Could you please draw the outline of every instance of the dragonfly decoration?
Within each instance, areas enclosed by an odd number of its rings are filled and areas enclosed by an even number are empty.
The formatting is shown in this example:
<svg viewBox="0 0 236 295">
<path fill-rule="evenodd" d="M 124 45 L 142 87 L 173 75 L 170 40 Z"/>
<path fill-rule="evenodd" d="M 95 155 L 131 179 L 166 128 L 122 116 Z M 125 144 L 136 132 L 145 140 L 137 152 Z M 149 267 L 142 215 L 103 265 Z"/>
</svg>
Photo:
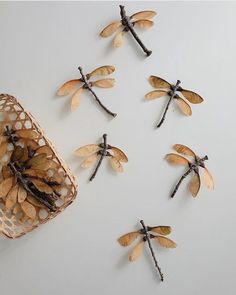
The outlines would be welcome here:
<svg viewBox="0 0 236 295">
<path fill-rule="evenodd" d="M 177 183 L 172 193 L 171 194 L 171 198 L 173 198 L 178 190 L 183 180 L 192 172 L 194 173 L 194 174 L 190 182 L 189 189 L 193 197 L 196 197 L 200 189 L 201 183 L 199 171 L 199 167 L 203 168 L 204 170 L 203 178 L 207 188 L 212 189 L 214 188 L 214 183 L 213 178 L 211 174 L 205 165 L 205 161 L 209 159 L 207 155 L 202 158 L 201 158 L 194 153 L 190 148 L 184 145 L 180 144 L 174 144 L 173 148 L 178 154 L 173 153 L 168 154 L 166 155 L 166 159 L 170 164 L 177 165 L 183 165 L 187 167 L 186 171 L 181 177 Z M 192 158 L 193 160 L 194 161 L 190 161 L 184 157 L 180 155 L 179 154 L 183 154 L 184 155 Z"/>
<path fill-rule="evenodd" d="M 157 126 L 157 128 L 161 127 L 165 119 L 170 103 L 174 100 L 176 101 L 179 108 L 182 113 L 187 116 L 191 116 L 192 115 L 192 111 L 190 106 L 184 99 L 184 98 L 193 104 L 198 104 L 203 102 L 203 98 L 201 96 L 194 92 L 189 90 L 183 89 L 180 85 L 181 81 L 177 80 L 176 84 L 174 85 L 159 77 L 153 75 L 149 77 L 149 82 L 153 87 L 157 89 L 148 93 L 145 95 L 146 99 L 151 100 L 157 98 L 163 97 L 164 96 L 168 96 L 169 98 L 167 103 L 160 121 L 159 122 Z"/>
<path fill-rule="evenodd" d="M 79 106 L 81 93 L 85 90 L 89 91 L 92 95 L 101 108 L 111 116 L 115 117 L 117 114 L 112 112 L 106 107 L 103 104 L 96 94 L 93 89 L 93 86 L 103 88 L 110 88 L 114 86 L 115 82 L 115 78 L 106 78 L 94 81 L 90 81 L 90 78 L 97 76 L 104 76 L 112 74 L 115 70 L 115 67 L 110 65 L 106 65 L 95 69 L 91 72 L 87 74 L 83 73 L 82 67 L 78 67 L 79 73 L 80 71 L 81 78 L 70 80 L 66 82 L 61 86 L 57 92 L 57 96 L 64 96 L 72 94 L 71 101 L 71 111 L 75 110 Z"/>
<path fill-rule="evenodd" d="M 141 240 L 134 247 L 129 256 L 129 261 L 134 261 L 141 255 L 145 242 L 147 242 L 152 257 L 154 262 L 154 264 L 159 274 L 161 281 L 163 281 L 164 277 L 160 267 L 159 267 L 154 251 L 152 247 L 151 240 L 155 240 L 157 242 L 163 247 L 170 248 L 174 248 L 178 245 L 172 240 L 166 237 L 165 236 L 171 233 L 171 229 L 172 230 L 170 226 L 153 226 L 155 227 L 146 226 L 143 220 L 140 220 L 142 227 L 139 231 L 130 232 L 122 236 L 118 239 L 119 244 L 123 246 L 129 246 L 137 237 L 141 237 Z"/>
<path fill-rule="evenodd" d="M 83 168 L 87 168 L 89 167 L 97 161 L 97 163 L 96 167 L 89 180 L 92 181 L 95 177 L 100 166 L 102 162 L 105 157 L 109 157 L 112 168 L 117 172 L 123 172 L 123 167 L 121 163 L 122 162 L 128 162 L 128 159 L 124 152 L 118 148 L 110 145 L 107 142 L 107 134 L 103 134 L 103 142 L 99 144 L 91 144 L 83 146 L 79 148 L 75 151 L 75 155 L 81 157 L 85 157 L 81 164 L 82 169 Z"/>
<path fill-rule="evenodd" d="M 146 54 L 148 56 L 150 56 L 152 52 L 151 50 L 148 50 L 139 37 L 134 29 L 135 25 L 136 26 L 143 29 L 147 29 L 153 26 L 154 22 L 149 19 L 153 18 L 156 14 L 157 13 L 154 11 L 141 11 L 129 16 L 126 15 L 125 7 L 121 5 L 120 6 L 119 5 L 120 9 L 121 20 L 113 22 L 107 26 L 101 31 L 100 36 L 103 37 L 109 37 L 119 29 L 121 28 L 122 30 L 116 34 L 113 40 L 113 46 L 115 47 L 119 47 L 123 45 L 123 35 L 128 32 L 130 32 L 134 38 Z"/>
<path fill-rule="evenodd" d="M 53 212 L 57 210 L 56 202 L 60 197 L 60 192 L 61 184 L 64 180 L 64 176 L 57 171 L 57 163 L 51 159 L 52 151 L 47 145 L 39 146 L 35 149 L 32 148 L 32 144 L 22 146 L 17 143 L 22 140 L 29 140 L 33 141 L 37 133 L 31 129 L 25 129 L 13 130 L 10 126 L 6 126 L 1 138 L 0 150 L 6 142 L 8 145 L 9 143 L 13 144 L 13 149 L 9 158 L 2 167 L 2 174 L 3 178 L 0 184 L 0 196 L 5 202 L 6 210 L 14 212 L 12 213 L 23 212 L 25 219 L 35 220 L 39 212 L 39 208 L 43 208 Z"/>
</svg>

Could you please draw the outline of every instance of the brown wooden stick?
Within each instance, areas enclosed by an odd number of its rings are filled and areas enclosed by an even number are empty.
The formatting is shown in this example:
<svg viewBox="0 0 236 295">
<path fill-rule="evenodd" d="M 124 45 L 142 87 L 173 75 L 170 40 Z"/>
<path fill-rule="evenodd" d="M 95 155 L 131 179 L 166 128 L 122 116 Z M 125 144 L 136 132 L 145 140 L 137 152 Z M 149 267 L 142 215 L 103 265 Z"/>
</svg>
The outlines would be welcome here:
<svg viewBox="0 0 236 295">
<path fill-rule="evenodd" d="M 157 128 L 161 127 L 161 126 L 163 123 L 165 119 L 166 115 L 167 112 L 170 104 L 175 95 L 180 83 L 182 82 L 179 80 L 177 80 L 177 82 L 175 86 L 174 86 L 172 91 L 171 89 L 170 97 L 166 106 L 164 112 L 160 121 L 157 126 Z"/>
<path fill-rule="evenodd" d="M 134 38 L 146 54 L 148 56 L 150 56 L 152 53 L 152 51 L 147 49 L 146 47 L 141 40 L 135 31 L 133 27 L 133 25 L 130 21 L 130 19 L 126 14 L 125 7 L 123 5 L 119 5 L 120 9 L 121 20 L 123 25 L 126 29 L 126 30 L 130 31 L 130 32 Z"/>
<path fill-rule="evenodd" d="M 95 177 L 100 166 L 103 160 L 106 155 L 108 146 L 107 143 L 107 134 L 103 134 L 103 148 L 100 152 L 101 155 L 97 165 L 94 171 L 89 180 L 92 181 Z"/>
<path fill-rule="evenodd" d="M 154 264 L 157 269 L 161 279 L 162 282 L 164 279 L 163 273 L 161 272 L 161 268 L 159 266 L 152 247 L 148 232 L 147 231 L 147 227 L 145 225 L 143 220 L 140 220 L 140 222 L 143 228 L 145 236 L 146 241 L 147 239 L 148 244 L 152 257 L 154 261 Z"/>
</svg>

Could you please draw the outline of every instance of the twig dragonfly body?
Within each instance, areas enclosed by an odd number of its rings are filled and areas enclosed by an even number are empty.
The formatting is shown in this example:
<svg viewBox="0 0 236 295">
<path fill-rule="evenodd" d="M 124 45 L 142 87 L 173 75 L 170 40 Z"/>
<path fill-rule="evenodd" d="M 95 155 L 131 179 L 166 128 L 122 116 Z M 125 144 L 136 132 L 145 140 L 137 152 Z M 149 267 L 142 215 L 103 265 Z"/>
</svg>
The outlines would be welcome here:
<svg viewBox="0 0 236 295">
<path fill-rule="evenodd" d="M 151 99 L 159 98 L 164 96 L 168 96 L 169 98 L 165 108 L 162 116 L 158 124 L 157 123 L 157 128 L 161 127 L 165 119 L 170 103 L 174 100 L 176 101 L 179 108 L 182 113 L 187 116 L 191 116 L 192 115 L 192 111 L 190 106 L 184 99 L 184 98 L 193 104 L 198 104 L 202 102 L 203 102 L 203 98 L 201 96 L 194 92 L 189 90 L 183 89 L 180 85 L 181 81 L 177 80 L 176 84 L 174 85 L 159 77 L 155 76 L 150 76 L 149 78 L 149 82 L 153 87 L 157 89 L 148 93 L 145 95 L 146 99 L 153 100 Z"/>
<path fill-rule="evenodd" d="M 177 165 L 183 165 L 187 167 L 187 168 L 186 172 L 182 175 L 171 194 L 171 198 L 173 198 L 178 190 L 179 187 L 184 179 L 192 172 L 194 173 L 189 186 L 189 190 L 194 198 L 195 197 L 196 197 L 200 189 L 201 183 L 201 181 L 199 171 L 199 167 L 203 168 L 204 170 L 203 178 L 206 185 L 209 189 L 213 189 L 214 187 L 214 183 L 213 178 L 211 174 L 205 165 L 205 161 L 208 160 L 208 156 L 203 156 L 205 157 L 201 158 L 194 153 L 190 148 L 184 145 L 180 144 L 175 144 L 173 147 L 174 150 L 179 153 L 187 156 L 192 158 L 193 160 L 194 161 L 190 161 L 184 157 L 180 155 L 173 153 L 168 154 L 166 155 L 166 159 L 170 164 Z"/>
<path fill-rule="evenodd" d="M 145 242 L 147 242 L 152 257 L 154 262 L 155 267 L 156 267 L 160 277 L 161 281 L 163 281 L 164 277 L 160 267 L 159 267 L 154 251 L 152 247 L 151 240 L 155 240 L 156 241 L 163 247 L 170 248 L 174 248 L 178 245 L 172 240 L 166 237 L 165 236 L 171 233 L 171 227 L 169 226 L 156 226 L 152 227 L 148 226 L 145 225 L 143 220 L 140 220 L 142 227 L 139 231 L 130 232 L 126 234 L 121 236 L 118 240 L 119 244 L 123 246 L 129 246 L 136 238 L 141 237 L 141 240 L 134 247 L 129 256 L 129 261 L 134 261 L 141 255 Z"/>
<path fill-rule="evenodd" d="M 147 49 L 146 47 L 140 39 L 134 29 L 135 25 L 136 26 L 143 29 L 147 29 L 153 26 L 154 22 L 149 19 L 153 18 L 156 14 L 157 13 L 154 11 L 141 11 L 129 16 L 126 15 L 125 7 L 121 5 L 120 6 L 119 5 L 120 9 L 121 20 L 113 22 L 107 26 L 101 31 L 100 36 L 103 37 L 109 37 L 119 29 L 121 28 L 121 31 L 116 34 L 113 40 L 113 46 L 115 47 L 119 47 L 123 45 L 123 35 L 128 32 L 132 33 L 131 34 L 146 54 L 147 56 L 151 55 L 152 51 Z"/>
<path fill-rule="evenodd" d="M 123 172 L 123 167 L 121 163 L 122 162 L 128 162 L 128 159 L 124 152 L 119 149 L 119 148 L 112 146 L 107 143 L 107 134 L 103 134 L 103 142 L 99 144 L 91 144 L 83 146 L 79 148 L 75 151 L 75 155 L 81 157 L 85 157 L 85 158 L 81 164 L 81 167 L 86 168 L 90 167 L 90 166 L 96 162 L 97 162 L 96 168 L 95 169 L 89 180 L 92 181 L 95 177 L 100 166 L 105 157 L 109 157 L 112 168 L 117 172 Z"/>
<path fill-rule="evenodd" d="M 90 81 L 90 78 L 96 76 L 103 76 L 112 74 L 115 70 L 114 66 L 109 65 L 105 65 L 95 69 L 87 75 L 83 73 L 82 67 L 79 67 L 78 69 L 81 75 L 81 78 L 70 80 L 66 82 L 61 86 L 57 92 L 57 96 L 65 96 L 73 93 L 71 100 L 71 111 L 75 110 L 79 106 L 81 93 L 87 90 L 91 93 L 95 100 L 103 110 L 107 112 L 111 116 L 115 117 L 117 114 L 112 112 L 106 107 L 105 107 L 92 88 L 95 87 L 105 88 L 109 88 L 113 87 L 115 83 L 115 79 L 111 78 L 107 78 L 94 81 Z"/>
</svg>

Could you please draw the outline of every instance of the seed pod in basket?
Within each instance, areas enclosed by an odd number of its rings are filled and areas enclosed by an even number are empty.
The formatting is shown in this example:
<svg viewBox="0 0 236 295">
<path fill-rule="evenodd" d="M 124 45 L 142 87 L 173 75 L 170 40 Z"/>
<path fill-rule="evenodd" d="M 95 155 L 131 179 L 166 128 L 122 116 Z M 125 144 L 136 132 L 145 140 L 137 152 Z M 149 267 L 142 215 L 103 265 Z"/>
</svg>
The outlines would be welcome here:
<svg viewBox="0 0 236 295">
<path fill-rule="evenodd" d="M 54 148 L 44 135 L 42 131 L 31 115 L 24 110 L 14 97 L 6 94 L 0 94 L 0 113 L 4 119 L 0 125 L 0 150 L 5 151 L 0 154 L 0 202 L 2 206 L 0 208 L 0 219 L 2 226 L 1 232 L 11 238 L 19 237 L 35 228 L 41 224 L 54 217 L 66 208 L 74 199 L 76 195 L 76 186 L 73 176 L 57 154 Z"/>
<path fill-rule="evenodd" d="M 180 112 L 187 116 L 191 116 L 192 114 L 192 110 L 190 106 L 185 100 L 193 104 L 198 104 L 203 102 L 203 98 L 201 96 L 194 92 L 189 90 L 183 89 L 180 85 L 181 81 L 177 80 L 176 84 L 171 84 L 165 80 L 159 77 L 155 76 L 150 76 L 149 79 L 149 83 L 150 83 L 152 87 L 156 88 L 156 90 L 150 92 L 145 95 L 146 99 L 151 100 L 165 96 L 168 97 L 168 100 L 162 116 L 158 124 L 157 123 L 157 128 L 161 127 L 164 121 L 171 102 L 174 101 L 176 102 L 178 107 L 179 107 Z"/>
<path fill-rule="evenodd" d="M 103 142 L 99 144 L 91 144 L 83 146 L 79 148 L 75 151 L 75 155 L 79 157 L 83 157 L 84 159 L 81 164 L 81 167 L 85 168 L 89 167 L 95 163 L 97 163 L 96 167 L 89 180 L 92 181 L 95 177 L 100 166 L 105 157 L 109 157 L 110 159 L 111 167 L 117 172 L 123 172 L 123 167 L 122 163 L 124 163 L 128 162 L 128 159 L 124 152 L 120 149 L 116 147 L 112 146 L 107 143 L 107 134 L 103 134 Z"/>
<path fill-rule="evenodd" d="M 70 80 L 66 82 L 61 86 L 57 92 L 57 95 L 60 96 L 72 95 L 71 100 L 71 111 L 74 111 L 80 104 L 80 97 L 83 92 L 88 91 L 103 110 L 113 117 L 118 115 L 112 112 L 106 107 L 104 105 L 98 97 L 96 93 L 94 92 L 93 87 L 106 88 L 112 88 L 115 83 L 115 78 L 105 78 L 93 81 L 89 80 L 95 76 L 104 76 L 112 74 L 115 70 L 115 67 L 110 65 L 105 65 L 95 69 L 91 72 L 87 74 L 83 73 L 82 67 L 78 67 L 81 77 L 76 79 Z"/>
<path fill-rule="evenodd" d="M 116 32 L 117 32 L 113 40 L 113 46 L 116 47 L 121 47 L 123 44 L 123 37 L 126 33 L 130 32 L 133 37 L 148 57 L 149 56 L 150 56 L 152 52 L 151 50 L 148 50 L 139 37 L 135 30 L 136 27 L 143 29 L 147 29 L 151 28 L 154 24 L 154 23 L 151 19 L 156 15 L 156 11 L 149 11 L 151 10 L 137 12 L 130 16 L 126 15 L 125 7 L 122 5 L 120 5 L 120 12 L 121 20 L 118 20 L 113 22 L 108 25 L 100 32 L 100 36 L 104 38 L 109 37 L 115 33 Z"/>
<path fill-rule="evenodd" d="M 186 166 L 186 170 L 177 183 L 172 193 L 171 194 L 171 198 L 173 198 L 178 190 L 183 180 L 189 175 L 193 172 L 193 175 L 189 185 L 189 190 L 193 197 L 196 197 L 200 189 L 201 183 L 199 167 L 200 168 L 204 169 L 203 179 L 207 187 L 212 190 L 214 187 L 214 183 L 213 178 L 211 174 L 205 165 L 205 161 L 208 160 L 208 156 L 200 157 L 195 154 L 190 148 L 184 145 L 180 144 L 174 144 L 173 149 L 180 154 L 173 153 L 167 154 L 165 158 L 170 164 L 175 165 L 181 165 Z M 191 161 L 183 156 L 184 155 L 191 158 Z"/>
<path fill-rule="evenodd" d="M 159 266 L 153 249 L 151 241 L 154 240 L 161 246 L 167 248 L 174 248 L 177 246 L 175 242 L 165 236 L 170 234 L 172 230 L 170 226 L 157 226 L 151 227 L 145 225 L 143 220 L 140 221 L 142 228 L 136 231 L 130 232 L 121 236 L 118 240 L 120 245 L 125 247 L 130 245 L 139 237 L 141 238 L 137 244 L 133 248 L 129 256 L 129 261 L 133 262 L 138 259 L 141 254 L 143 250 L 145 243 L 148 244 L 149 249 L 156 268 L 160 277 L 161 281 L 163 281 L 164 277 L 160 267 Z"/>
</svg>

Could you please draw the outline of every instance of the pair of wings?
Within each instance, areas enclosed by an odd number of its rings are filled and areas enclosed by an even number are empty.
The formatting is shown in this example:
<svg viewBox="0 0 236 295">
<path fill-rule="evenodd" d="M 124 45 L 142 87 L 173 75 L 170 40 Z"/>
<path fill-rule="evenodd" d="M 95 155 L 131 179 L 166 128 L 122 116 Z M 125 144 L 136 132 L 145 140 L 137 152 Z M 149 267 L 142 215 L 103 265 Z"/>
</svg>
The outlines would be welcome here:
<svg viewBox="0 0 236 295">
<path fill-rule="evenodd" d="M 156 11 L 141 11 L 132 15 L 130 18 L 131 21 L 133 26 L 138 26 L 138 27 L 143 29 L 147 29 L 153 26 L 154 22 L 149 19 L 153 18 L 156 14 Z M 123 27 L 122 22 L 120 21 L 115 21 L 110 24 L 103 29 L 100 34 L 101 37 L 108 37 L 115 33 L 118 29 Z M 127 28 L 123 28 L 123 30 L 117 33 L 114 38 L 113 41 L 113 46 L 115 47 L 119 47 L 123 45 L 123 35 L 127 32 Z"/>
<path fill-rule="evenodd" d="M 149 82 L 154 88 L 159 89 L 150 92 L 145 95 L 146 98 L 150 100 L 161 97 L 166 96 L 171 89 L 171 84 L 163 79 L 159 77 L 155 76 L 150 76 L 149 78 Z M 191 103 L 196 104 L 203 102 L 203 98 L 195 92 L 180 88 L 182 89 L 178 90 L 186 100 L 187 100 Z M 182 98 L 177 94 L 175 96 L 179 108 L 182 113 L 187 116 L 191 116 L 192 115 L 192 111 L 190 105 Z"/>
<path fill-rule="evenodd" d="M 57 183 L 61 183 L 63 179 L 62 175 L 56 171 L 57 164 L 55 162 L 48 158 L 48 156 L 52 155 L 52 150 L 47 146 L 46 145 L 39 147 L 36 151 L 36 156 L 28 159 L 28 153 L 27 149 L 19 146 L 15 147 L 15 148 L 11 156 L 11 162 L 24 162 L 27 168 L 23 174 L 38 190 L 47 194 L 54 194 L 54 190 L 43 180 L 47 179 L 53 181 Z M 2 171 L 3 180 L 0 184 L 0 195 L 5 201 L 5 206 L 7 211 L 13 210 L 13 213 L 18 213 L 21 209 L 25 215 L 33 221 L 36 217 L 38 208 L 42 208 L 46 209 L 46 207 L 27 192 L 17 181 L 16 177 L 12 173 L 9 166 L 3 166 Z M 47 169 L 54 170 L 54 174 L 53 177 L 48 177 Z M 56 189 L 60 189 L 58 185 Z"/>
<path fill-rule="evenodd" d="M 81 167 L 86 168 L 90 167 L 93 164 L 97 161 L 99 156 L 98 153 L 101 149 L 100 145 L 94 144 L 90 144 L 79 148 L 75 151 L 75 155 L 81 157 L 85 157 L 85 158 L 81 164 Z M 110 162 L 113 169 L 117 172 L 123 172 L 123 167 L 121 163 L 122 162 L 128 162 L 128 159 L 124 152 L 119 149 L 120 148 L 115 147 L 111 147 L 108 152 L 112 151 L 112 155 L 110 158 Z"/>
<path fill-rule="evenodd" d="M 148 230 L 159 235 L 152 235 L 152 237 L 151 238 L 158 242 L 162 247 L 170 248 L 174 248 L 177 246 L 175 242 L 170 239 L 166 237 L 163 237 L 171 233 L 171 227 L 169 226 L 156 226 L 154 227 L 148 227 Z M 119 238 L 118 241 L 122 246 L 128 246 L 138 237 L 139 237 L 144 235 L 139 231 L 134 231 L 136 232 L 131 232 L 124 235 Z M 145 241 L 143 239 L 137 243 L 134 247 L 129 255 L 129 259 L 130 261 L 134 261 L 141 255 Z"/>
<path fill-rule="evenodd" d="M 81 93 L 86 89 L 83 87 L 81 79 L 74 79 L 66 82 L 61 86 L 57 92 L 58 97 L 59 96 L 65 96 L 70 94 L 74 92 L 71 98 L 71 109 L 72 111 L 76 109 L 79 106 Z M 108 75 L 114 72 L 115 71 L 115 67 L 110 65 L 107 65 L 97 68 L 90 73 L 86 75 L 86 78 L 89 79 L 94 76 L 100 75 L 103 76 Z M 102 88 L 109 88 L 113 87 L 115 83 L 115 79 L 111 78 L 105 78 L 107 79 L 102 79 L 95 81 L 90 82 L 91 86 L 94 86 Z M 76 89 L 80 86 L 82 86 L 78 89 Z"/>
<path fill-rule="evenodd" d="M 183 165 L 188 166 L 190 162 L 189 161 L 189 160 L 182 156 L 174 153 L 171 153 L 166 155 L 166 159 L 170 164 L 177 165 Z M 199 173 L 195 172 L 190 182 L 189 189 L 193 197 L 196 197 L 199 191 L 201 184 L 200 176 Z M 174 150 L 179 153 L 188 156 L 195 158 L 197 157 L 196 155 L 191 149 L 184 145 L 179 144 L 175 144 L 173 147 Z M 204 167 L 204 171 L 203 178 L 207 188 L 212 189 L 214 188 L 214 183 L 212 175 L 206 167 Z"/>
</svg>

